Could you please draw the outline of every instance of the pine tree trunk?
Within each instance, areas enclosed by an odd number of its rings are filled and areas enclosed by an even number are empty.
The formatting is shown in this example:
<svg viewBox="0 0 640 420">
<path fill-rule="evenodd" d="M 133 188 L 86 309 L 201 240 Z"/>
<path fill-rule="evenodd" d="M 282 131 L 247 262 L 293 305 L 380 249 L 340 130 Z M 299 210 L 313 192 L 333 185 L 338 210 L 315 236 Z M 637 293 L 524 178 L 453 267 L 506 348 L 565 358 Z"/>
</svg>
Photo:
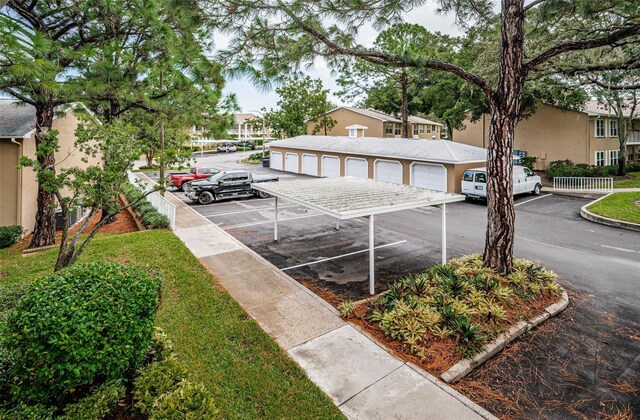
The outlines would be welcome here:
<svg viewBox="0 0 640 420">
<path fill-rule="evenodd" d="M 56 203 L 55 194 L 47 189 L 40 179 L 38 181 L 37 204 L 36 218 L 30 245 L 31 248 L 46 246 L 55 244 L 55 215 Z M 53 121 L 54 110 L 51 101 L 36 104 L 36 130 L 35 135 L 36 149 L 39 150 L 45 146 L 47 132 L 51 129 Z M 36 156 L 40 166 L 46 170 L 55 172 L 55 156 L 52 152 Z"/>
<path fill-rule="evenodd" d="M 523 68 L 524 52 L 524 0 L 503 0 L 502 5 L 502 22 L 501 26 L 502 38 L 499 83 L 490 102 L 491 114 L 489 134 L 489 145 L 487 159 L 487 174 L 488 222 L 484 255 L 484 264 L 502 274 L 510 274 L 513 264 L 513 251 L 515 228 L 515 212 L 513 200 L 513 149 L 515 129 L 517 124 L 526 74 Z"/>
<path fill-rule="evenodd" d="M 405 138 L 409 138 L 409 126 L 408 119 L 409 113 L 408 98 L 408 77 L 407 73 L 403 70 L 401 77 L 401 91 L 402 99 L 401 110 L 402 130 L 401 137 Z"/>
</svg>

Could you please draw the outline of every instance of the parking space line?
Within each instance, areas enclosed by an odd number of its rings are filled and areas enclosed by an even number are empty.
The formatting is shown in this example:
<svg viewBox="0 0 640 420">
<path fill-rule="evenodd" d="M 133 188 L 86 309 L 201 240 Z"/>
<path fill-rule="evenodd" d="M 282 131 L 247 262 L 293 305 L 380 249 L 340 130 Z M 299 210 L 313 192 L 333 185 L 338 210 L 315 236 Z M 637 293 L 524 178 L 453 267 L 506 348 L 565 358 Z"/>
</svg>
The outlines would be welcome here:
<svg viewBox="0 0 640 420">
<path fill-rule="evenodd" d="M 528 203 L 532 201 L 538 200 L 539 199 L 548 197 L 554 195 L 552 194 L 546 194 L 548 195 L 544 195 L 530 199 L 526 201 L 515 204 L 514 207 L 520 206 L 520 205 Z"/>
<path fill-rule="evenodd" d="M 631 253 L 635 253 L 640 254 L 640 251 L 624 248 L 614 246 L 604 245 L 599 245 L 603 248 L 606 248 L 624 252 Z"/>
<path fill-rule="evenodd" d="M 349 256 L 355 255 L 357 254 L 369 252 L 369 249 L 363 249 L 365 250 L 355 251 L 350 253 L 344 254 L 338 256 L 326 258 L 319 260 L 311 262 L 288 267 L 280 269 L 284 271 L 302 267 L 316 264 Z M 374 249 L 378 249 L 393 246 L 407 242 L 407 240 L 399 241 L 374 247 Z"/>
<path fill-rule="evenodd" d="M 270 221 L 255 222 L 236 225 L 226 226 L 217 225 L 226 230 L 232 229 L 252 226 L 266 224 L 274 224 L 273 220 L 268 220 Z M 322 214 L 314 214 L 312 215 L 308 215 L 283 219 L 278 218 L 278 223 L 287 221 L 313 217 L 325 216 Z"/>
<path fill-rule="evenodd" d="M 272 206 L 268 206 L 253 208 L 255 209 L 242 210 L 233 212 L 217 213 L 209 215 L 205 215 L 205 217 L 209 218 L 210 217 L 222 216 L 238 214 L 251 212 L 263 210 L 272 210 L 276 207 Z M 299 205 L 295 204 L 284 206 L 280 206 L 277 208 L 282 209 L 294 207 L 299 207 Z"/>
</svg>

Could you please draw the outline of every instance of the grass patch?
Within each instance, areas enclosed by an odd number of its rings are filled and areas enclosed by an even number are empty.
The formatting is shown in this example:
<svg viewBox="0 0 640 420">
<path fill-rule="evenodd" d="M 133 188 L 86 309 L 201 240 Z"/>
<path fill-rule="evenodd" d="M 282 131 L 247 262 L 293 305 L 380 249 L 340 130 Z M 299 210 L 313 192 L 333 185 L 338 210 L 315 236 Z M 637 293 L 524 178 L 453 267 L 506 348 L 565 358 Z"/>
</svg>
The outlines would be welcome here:
<svg viewBox="0 0 640 420">
<path fill-rule="evenodd" d="M 640 188 L 640 172 L 628 172 L 624 178 L 614 179 L 614 188 Z"/>
<path fill-rule="evenodd" d="M 625 221 L 633 223 L 640 223 L 640 206 L 635 203 L 640 200 L 640 192 L 621 192 L 612 194 L 588 207 L 588 210 L 595 214 L 613 219 Z"/>
<path fill-rule="evenodd" d="M 507 277 L 500 276 L 492 269 L 484 267 L 481 255 L 474 254 L 458 259 L 452 259 L 445 265 L 437 264 L 425 273 L 409 276 L 393 283 L 385 294 L 358 306 L 346 303 L 341 305 L 339 309 L 342 315 L 362 325 L 397 352 L 435 374 L 440 374 L 463 358 L 469 358 L 484 349 L 485 345 L 518 321 L 527 320 L 540 314 L 546 306 L 557 301 L 560 289 L 554 273 L 529 261 L 520 259 L 515 259 L 513 272 Z"/>
<path fill-rule="evenodd" d="M 262 330 L 215 280 L 175 235 L 168 231 L 158 230 L 97 237 L 79 259 L 81 262 L 112 261 L 162 269 L 164 276 L 160 306 L 156 322 L 169 336 L 179 359 L 187 366 L 190 380 L 202 382 L 214 396 L 222 418 L 343 418 L 340 412 L 327 398 L 286 355 L 270 337 Z M 51 272 L 56 256 L 57 248 L 25 257 L 14 249 L 0 250 L 0 285 L 28 284 L 37 277 Z"/>
</svg>

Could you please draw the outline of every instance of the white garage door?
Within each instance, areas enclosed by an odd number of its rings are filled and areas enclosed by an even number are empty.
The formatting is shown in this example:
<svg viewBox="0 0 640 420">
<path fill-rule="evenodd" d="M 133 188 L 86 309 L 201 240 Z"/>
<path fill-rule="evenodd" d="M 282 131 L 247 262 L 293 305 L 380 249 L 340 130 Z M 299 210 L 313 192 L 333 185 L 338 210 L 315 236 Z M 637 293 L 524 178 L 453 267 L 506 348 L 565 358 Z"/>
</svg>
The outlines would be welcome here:
<svg viewBox="0 0 640 420">
<path fill-rule="evenodd" d="M 411 167 L 411 185 L 414 186 L 433 190 L 447 192 L 447 170 L 443 165 L 414 163 Z"/>
<path fill-rule="evenodd" d="M 322 177 L 340 177 L 340 159 L 336 156 L 322 156 Z"/>
<path fill-rule="evenodd" d="M 282 153 L 280 152 L 271 152 L 270 155 L 270 168 L 278 170 L 282 170 Z"/>
<path fill-rule="evenodd" d="M 317 155 L 303 154 L 302 157 L 302 173 L 307 175 L 318 176 L 318 159 Z"/>
<path fill-rule="evenodd" d="M 403 177 L 402 176 L 402 163 L 395 161 L 377 160 L 374 165 L 374 177 L 376 180 L 395 183 L 402 184 Z"/>
<path fill-rule="evenodd" d="M 290 172 L 298 173 L 299 171 L 299 157 L 297 153 L 286 153 L 285 156 L 285 171 Z"/>
<path fill-rule="evenodd" d="M 351 176 L 364 178 L 368 178 L 368 163 L 366 159 L 358 158 L 347 158 L 345 161 L 345 176 Z"/>
</svg>

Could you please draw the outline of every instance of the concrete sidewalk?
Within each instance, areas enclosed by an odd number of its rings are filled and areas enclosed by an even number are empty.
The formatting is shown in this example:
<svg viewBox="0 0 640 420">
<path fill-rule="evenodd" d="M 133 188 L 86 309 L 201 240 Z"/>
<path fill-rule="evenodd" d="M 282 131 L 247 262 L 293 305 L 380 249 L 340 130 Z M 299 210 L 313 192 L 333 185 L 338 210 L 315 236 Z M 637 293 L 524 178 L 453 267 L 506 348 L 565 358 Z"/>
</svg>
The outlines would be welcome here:
<svg viewBox="0 0 640 420">
<path fill-rule="evenodd" d="M 494 418 L 491 414 L 426 372 L 397 358 L 366 335 L 341 319 L 337 310 L 171 194 L 165 194 L 166 198 L 176 205 L 176 234 L 261 327 L 303 368 L 311 380 L 326 393 L 347 417 L 355 419 L 465 419 Z"/>
</svg>

